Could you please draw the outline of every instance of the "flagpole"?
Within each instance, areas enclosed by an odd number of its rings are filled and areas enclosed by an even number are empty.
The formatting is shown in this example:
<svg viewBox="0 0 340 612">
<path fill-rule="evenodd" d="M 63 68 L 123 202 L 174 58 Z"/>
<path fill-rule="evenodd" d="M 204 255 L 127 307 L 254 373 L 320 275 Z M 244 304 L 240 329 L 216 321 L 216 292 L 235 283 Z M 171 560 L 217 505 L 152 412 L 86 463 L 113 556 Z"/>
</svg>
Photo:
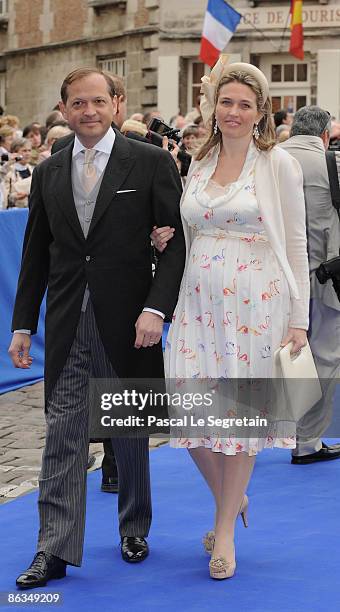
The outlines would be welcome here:
<svg viewBox="0 0 340 612">
<path fill-rule="evenodd" d="M 280 41 L 279 51 L 281 52 L 285 34 L 289 25 L 290 17 L 290 11 L 288 11 L 286 21 L 285 26 L 282 32 L 282 35 Z"/>
<path fill-rule="evenodd" d="M 265 33 L 261 30 L 259 29 L 250 21 L 243 15 L 242 14 L 242 18 L 243 22 L 249 25 L 257 32 L 261 34 L 263 38 L 269 41 L 269 42 L 275 50 L 276 52 L 280 52 L 281 49 L 274 44 L 272 40 L 272 39 L 265 35 Z"/>
<path fill-rule="evenodd" d="M 216 62 L 222 50 L 225 49 L 236 30 L 241 20 L 247 25 L 260 34 L 262 38 L 268 41 L 277 54 L 281 50 L 262 30 L 258 28 L 244 15 L 238 11 L 230 4 L 225 0 L 209 0 L 207 6 L 203 27 L 200 54 L 199 56 L 202 61 L 212 67 Z M 301 3 L 302 0 L 296 0 Z"/>
</svg>

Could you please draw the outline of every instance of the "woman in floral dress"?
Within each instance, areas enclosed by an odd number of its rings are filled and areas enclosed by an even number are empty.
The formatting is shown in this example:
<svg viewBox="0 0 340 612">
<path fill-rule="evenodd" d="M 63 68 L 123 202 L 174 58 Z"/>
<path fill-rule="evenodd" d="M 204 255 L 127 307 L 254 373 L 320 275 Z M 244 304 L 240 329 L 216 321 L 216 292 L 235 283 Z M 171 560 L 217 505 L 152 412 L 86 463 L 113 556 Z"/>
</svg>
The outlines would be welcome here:
<svg viewBox="0 0 340 612">
<path fill-rule="evenodd" d="M 275 145 L 267 80 L 262 72 L 252 65 L 241 63 L 228 65 L 226 56 L 221 56 L 209 77 L 203 77 L 202 115 L 212 125 L 209 140 L 203 145 L 191 167 L 181 204 L 181 208 L 188 249 L 186 267 L 173 323 L 169 331 L 165 355 L 166 376 L 172 379 L 209 379 L 272 378 L 273 354 L 280 346 L 292 342 L 292 353 L 305 346 L 308 324 L 309 283 L 302 174 L 299 163 Z M 183 437 L 172 440 L 172 446 L 187 448 L 213 493 L 216 505 L 215 529 L 204 538 L 205 549 L 211 553 L 210 574 L 213 578 L 229 578 L 235 573 L 234 526 L 238 514 L 242 514 L 245 524 L 248 499 L 245 493 L 252 471 L 257 452 L 267 447 L 295 448 L 294 429 L 284 437 L 279 437 L 274 424 L 263 437 L 247 437 L 208 435 L 199 438 Z"/>
</svg>

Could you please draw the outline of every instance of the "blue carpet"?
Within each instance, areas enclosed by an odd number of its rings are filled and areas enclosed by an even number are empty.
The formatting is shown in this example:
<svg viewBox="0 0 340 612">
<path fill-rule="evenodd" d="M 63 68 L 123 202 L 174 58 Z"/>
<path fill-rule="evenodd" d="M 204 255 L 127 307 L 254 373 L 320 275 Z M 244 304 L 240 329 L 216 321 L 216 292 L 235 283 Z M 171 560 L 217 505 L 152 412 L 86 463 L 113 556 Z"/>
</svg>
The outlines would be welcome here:
<svg viewBox="0 0 340 612">
<path fill-rule="evenodd" d="M 241 612 L 319 612 L 324 609 L 330 612 L 339 610 L 340 594 L 339 574 L 340 560 L 339 534 L 340 498 L 339 487 L 340 461 L 304 466 L 290 466 L 288 452 L 277 450 L 265 451 L 259 455 L 249 491 L 250 503 L 250 527 L 246 531 L 238 520 L 236 539 L 238 567 L 234 579 L 217 582 L 208 577 L 208 561 L 200 542 L 203 532 L 212 525 L 212 503 L 204 484 L 186 452 L 165 447 L 151 453 L 154 519 L 149 541 L 152 555 L 141 565 L 130 566 L 120 560 L 116 514 L 116 496 L 101 493 L 99 489 L 101 474 L 98 470 L 89 476 L 88 507 L 84 562 L 82 569 L 68 568 L 68 578 L 62 581 L 53 581 L 42 591 L 63 593 L 63 604 L 57 608 L 66 611 L 157 611 L 217 611 L 225 609 Z M 35 546 L 37 527 L 36 492 L 0 507 L 2 556 L 0 578 L 0 592 L 13 591 L 14 578 L 30 561 Z M 4 606 L 4 610 L 19 609 L 19 606 Z"/>
<path fill-rule="evenodd" d="M 23 238 L 28 216 L 28 209 L 11 209 L 4 211 L 0 211 L 0 284 L 1 288 L 0 297 L 0 311 L 1 315 L 0 336 L 0 394 L 37 382 L 43 378 L 44 362 L 44 328 L 45 302 L 43 302 L 40 314 L 38 332 L 33 338 L 31 352 L 33 359 L 33 363 L 30 369 L 15 369 L 12 364 L 7 351 L 11 340 L 11 321 L 20 267 Z"/>
</svg>

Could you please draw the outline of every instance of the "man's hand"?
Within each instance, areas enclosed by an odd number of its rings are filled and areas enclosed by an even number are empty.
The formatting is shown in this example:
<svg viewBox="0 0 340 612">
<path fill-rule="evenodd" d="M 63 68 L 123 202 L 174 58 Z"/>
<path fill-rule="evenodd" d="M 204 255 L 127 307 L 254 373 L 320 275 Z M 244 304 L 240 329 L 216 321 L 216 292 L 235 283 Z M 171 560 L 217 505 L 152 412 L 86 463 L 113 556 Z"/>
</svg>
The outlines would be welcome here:
<svg viewBox="0 0 340 612">
<path fill-rule="evenodd" d="M 164 226 L 159 228 L 156 226 L 154 226 L 150 237 L 155 247 L 159 252 L 163 252 L 165 249 L 169 240 L 174 236 L 175 229 L 168 226 Z"/>
<path fill-rule="evenodd" d="M 154 346 L 156 344 L 160 341 L 162 335 L 163 325 L 163 321 L 162 317 L 156 314 L 148 312 L 142 312 L 140 316 L 139 316 L 135 325 L 136 329 L 136 333 L 135 348 L 148 347 Z"/>
<path fill-rule="evenodd" d="M 12 339 L 8 352 L 12 360 L 13 364 L 16 368 L 29 369 L 31 365 L 33 360 L 29 353 L 30 348 L 31 344 L 31 338 L 29 334 L 21 333 L 14 333 Z"/>
<path fill-rule="evenodd" d="M 178 154 L 180 150 L 178 144 L 173 140 L 169 140 L 167 136 L 163 136 L 162 148 L 165 150 L 169 151 L 171 154 L 176 163 L 177 163 L 178 159 L 177 161 Z M 169 150 L 169 143 L 172 147 L 170 151 Z"/>
</svg>

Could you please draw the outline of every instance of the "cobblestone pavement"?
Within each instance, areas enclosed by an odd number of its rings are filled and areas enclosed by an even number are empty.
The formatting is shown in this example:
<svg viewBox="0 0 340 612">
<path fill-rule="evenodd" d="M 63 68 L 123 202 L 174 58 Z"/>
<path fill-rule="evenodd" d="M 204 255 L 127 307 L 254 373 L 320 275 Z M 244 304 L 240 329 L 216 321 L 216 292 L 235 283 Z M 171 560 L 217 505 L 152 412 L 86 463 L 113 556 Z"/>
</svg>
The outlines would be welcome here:
<svg viewBox="0 0 340 612">
<path fill-rule="evenodd" d="M 44 444 L 45 430 L 45 423 L 43 407 L 43 383 L 40 382 L 0 396 L 0 504 L 7 502 L 38 487 L 38 478 Z M 103 444 L 90 444 L 90 452 L 95 455 L 96 461 L 91 470 L 100 468 L 103 455 Z M 156 448 L 165 443 L 165 439 L 150 439 L 150 448 Z"/>
</svg>

